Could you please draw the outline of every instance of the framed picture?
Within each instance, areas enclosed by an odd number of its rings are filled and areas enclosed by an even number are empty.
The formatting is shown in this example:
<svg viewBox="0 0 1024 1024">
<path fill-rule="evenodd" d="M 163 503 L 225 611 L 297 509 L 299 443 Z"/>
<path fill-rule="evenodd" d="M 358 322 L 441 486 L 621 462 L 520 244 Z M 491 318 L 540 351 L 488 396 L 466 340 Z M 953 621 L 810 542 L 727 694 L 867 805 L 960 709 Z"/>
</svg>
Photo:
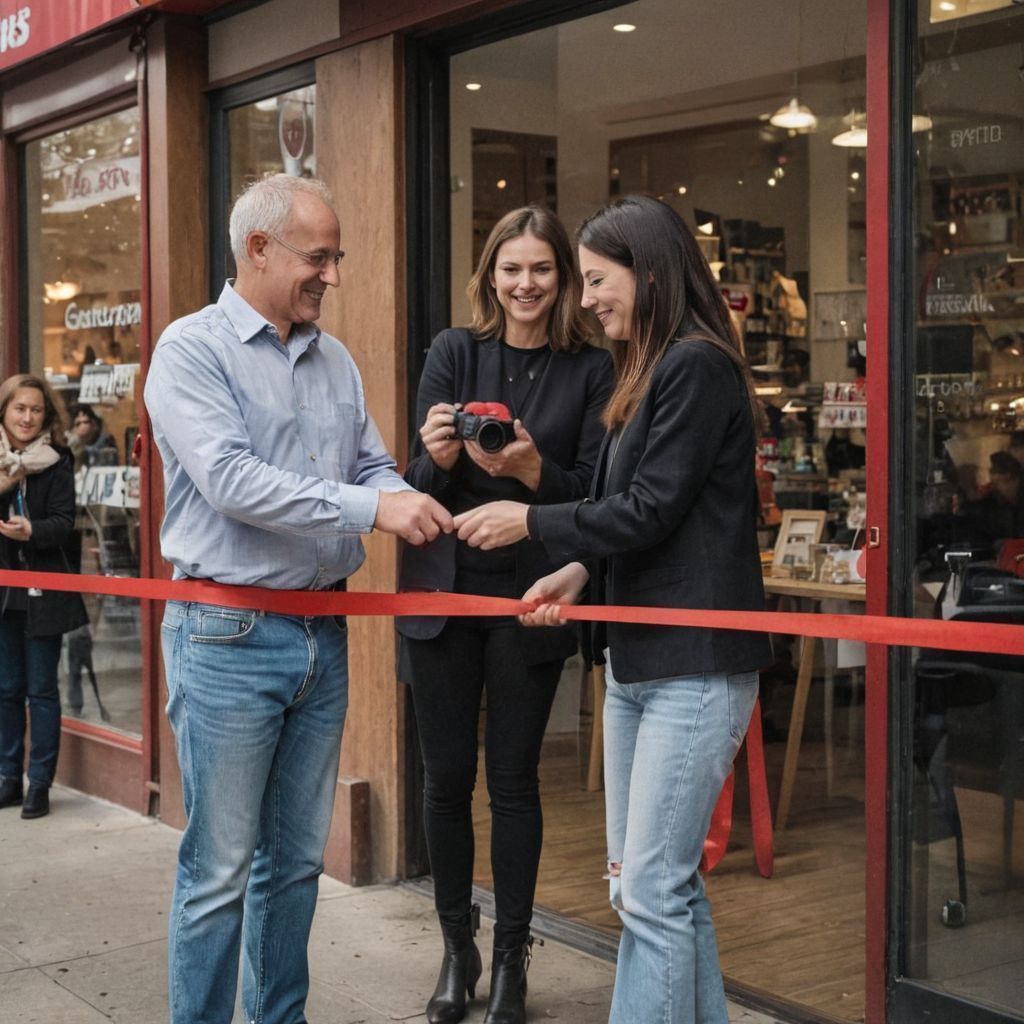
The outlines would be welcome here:
<svg viewBox="0 0 1024 1024">
<path fill-rule="evenodd" d="M 820 542 L 827 514 L 824 510 L 785 509 L 783 513 L 775 545 L 771 571 L 773 577 L 810 578 L 813 567 L 813 557 L 812 546 Z"/>
</svg>

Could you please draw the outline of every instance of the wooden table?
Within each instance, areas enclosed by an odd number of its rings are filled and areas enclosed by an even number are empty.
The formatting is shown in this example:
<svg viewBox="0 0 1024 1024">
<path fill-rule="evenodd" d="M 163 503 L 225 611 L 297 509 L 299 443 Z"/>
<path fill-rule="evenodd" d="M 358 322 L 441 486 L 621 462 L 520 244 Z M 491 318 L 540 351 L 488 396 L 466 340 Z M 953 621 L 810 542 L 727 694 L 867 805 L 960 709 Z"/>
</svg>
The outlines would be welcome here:
<svg viewBox="0 0 1024 1024">
<path fill-rule="evenodd" d="M 802 642 L 798 672 L 775 822 L 775 831 L 780 832 L 785 829 L 790 808 L 804 724 L 807 701 L 812 677 L 818 638 L 804 636 Z M 867 597 L 865 584 L 829 584 L 812 581 L 764 576 L 765 593 L 793 598 L 810 603 L 831 599 L 863 604 Z M 829 717 L 831 708 L 826 710 Z"/>
</svg>

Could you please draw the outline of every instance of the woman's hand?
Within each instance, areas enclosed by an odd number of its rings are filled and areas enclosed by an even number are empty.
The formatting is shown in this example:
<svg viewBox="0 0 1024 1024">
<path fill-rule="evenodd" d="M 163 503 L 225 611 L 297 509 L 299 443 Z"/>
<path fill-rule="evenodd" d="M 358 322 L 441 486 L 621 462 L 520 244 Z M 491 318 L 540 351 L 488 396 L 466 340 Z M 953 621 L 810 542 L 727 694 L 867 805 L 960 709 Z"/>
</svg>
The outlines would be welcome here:
<svg viewBox="0 0 1024 1024">
<path fill-rule="evenodd" d="M 454 521 L 459 539 L 464 541 L 472 547 L 490 550 L 515 543 L 528 537 L 527 522 L 528 505 L 511 501 L 496 501 L 485 504 L 455 517 Z"/>
<path fill-rule="evenodd" d="M 515 419 L 514 424 L 516 439 L 497 452 L 487 453 L 476 442 L 468 441 L 465 446 L 468 455 L 476 465 L 493 477 L 512 477 L 518 479 L 534 492 L 539 487 L 542 458 L 532 438 L 519 419 Z"/>
<path fill-rule="evenodd" d="M 454 425 L 454 416 L 457 406 L 447 403 L 437 403 L 429 409 L 424 423 L 419 432 L 422 441 L 433 462 L 441 469 L 447 472 L 451 470 L 458 458 L 459 452 L 464 442 L 455 438 Z"/>
<path fill-rule="evenodd" d="M 10 474 L 4 470 L 0 470 L 0 495 L 11 490 L 20 483 L 24 476 L 24 472 L 20 471 Z"/>
<path fill-rule="evenodd" d="M 525 626 L 554 626 L 563 625 L 565 620 L 561 618 L 561 604 L 576 604 L 589 578 L 589 571 L 580 562 L 573 562 L 535 582 L 523 596 L 523 601 L 534 604 L 534 610 L 519 616 L 519 621 Z"/>
<path fill-rule="evenodd" d="M 24 516 L 14 515 L 5 522 L 0 519 L 0 535 L 14 541 L 25 542 L 32 537 L 32 526 L 30 520 Z"/>
</svg>

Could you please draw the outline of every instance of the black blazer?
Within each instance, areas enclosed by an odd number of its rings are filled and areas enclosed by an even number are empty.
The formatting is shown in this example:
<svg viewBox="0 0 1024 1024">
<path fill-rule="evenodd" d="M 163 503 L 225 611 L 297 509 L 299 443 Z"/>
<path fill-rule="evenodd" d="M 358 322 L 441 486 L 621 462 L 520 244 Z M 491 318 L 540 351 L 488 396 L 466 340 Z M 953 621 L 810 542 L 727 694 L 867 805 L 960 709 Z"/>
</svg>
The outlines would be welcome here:
<svg viewBox="0 0 1024 1024">
<path fill-rule="evenodd" d="M 74 531 L 75 511 L 74 479 L 70 452 L 59 448 L 60 460 L 47 469 L 26 477 L 26 513 L 32 524 L 32 538 L 23 544 L 0 536 L 0 568 L 44 572 L 65 572 L 78 571 L 79 558 Z M 3 587 L 0 591 L 0 614 L 9 608 L 27 611 L 26 632 L 29 637 L 53 636 L 68 632 L 89 622 L 81 596 L 75 593 L 46 590 L 39 597 L 27 596 L 26 590 Z M 0 508 L 5 519 L 12 492 L 4 492 L 0 497 Z"/>
<path fill-rule="evenodd" d="M 601 493 L 581 502 L 531 508 L 528 519 L 531 536 L 540 539 L 554 563 L 592 559 L 591 597 L 610 604 L 705 609 L 763 610 L 764 593 L 756 535 L 755 434 L 743 380 L 730 358 L 705 340 L 687 339 L 672 344 L 653 375 L 649 391 L 623 431 L 609 467 L 610 437 L 602 448 L 596 480 L 606 477 Z M 757 669 L 771 661 L 770 643 L 766 634 L 740 631 L 608 623 L 607 636 L 616 678 L 624 684 L 702 672 L 732 673 Z M 600 632 L 593 638 L 597 654 L 604 645 Z"/>
<path fill-rule="evenodd" d="M 535 493 L 516 480 L 508 479 L 506 497 L 528 503 L 564 502 L 584 497 L 590 490 L 597 456 L 604 432 L 599 419 L 612 390 L 614 374 L 610 353 L 586 344 L 576 353 L 553 352 L 521 417 L 543 457 L 539 487 Z M 428 409 L 435 404 L 495 400 L 502 394 L 500 343 L 495 339 L 476 340 L 466 329 L 448 329 L 440 333 L 429 348 L 417 395 L 416 424 L 424 423 Z M 402 546 L 399 586 L 401 590 L 451 591 L 456 581 L 456 536 L 444 535 L 425 547 Z M 428 493 L 450 510 L 464 510 L 467 506 L 464 484 L 469 474 L 479 471 L 463 451 L 449 473 L 439 469 L 416 436 L 413 457 L 406 468 L 405 479 L 420 491 Z M 569 657 L 577 648 L 574 628 L 542 629 L 518 627 L 524 657 L 530 665 Z M 520 596 L 539 578 L 557 568 L 540 544 L 524 540 L 513 547 L 516 596 Z M 415 639 L 436 638 L 445 624 L 446 617 L 397 617 L 396 627 L 401 635 Z"/>
</svg>

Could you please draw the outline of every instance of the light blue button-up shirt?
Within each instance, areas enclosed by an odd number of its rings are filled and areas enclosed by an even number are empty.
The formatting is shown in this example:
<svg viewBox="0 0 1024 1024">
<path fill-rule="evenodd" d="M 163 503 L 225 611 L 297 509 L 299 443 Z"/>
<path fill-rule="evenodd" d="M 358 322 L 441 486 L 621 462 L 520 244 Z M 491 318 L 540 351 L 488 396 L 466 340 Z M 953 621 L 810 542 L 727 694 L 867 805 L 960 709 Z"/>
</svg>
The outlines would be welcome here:
<svg viewBox="0 0 1024 1024">
<path fill-rule="evenodd" d="M 365 555 L 358 535 L 372 530 L 380 491 L 408 490 L 366 409 L 360 374 L 344 345 L 312 325 L 294 326 L 285 345 L 272 325 L 236 293 L 228 283 L 216 303 L 174 322 L 164 331 L 154 352 L 145 388 L 145 401 L 165 470 L 165 514 L 161 530 L 162 553 L 174 565 L 174 577 L 206 578 L 228 584 L 287 589 L 323 589 L 354 573 Z"/>
</svg>

